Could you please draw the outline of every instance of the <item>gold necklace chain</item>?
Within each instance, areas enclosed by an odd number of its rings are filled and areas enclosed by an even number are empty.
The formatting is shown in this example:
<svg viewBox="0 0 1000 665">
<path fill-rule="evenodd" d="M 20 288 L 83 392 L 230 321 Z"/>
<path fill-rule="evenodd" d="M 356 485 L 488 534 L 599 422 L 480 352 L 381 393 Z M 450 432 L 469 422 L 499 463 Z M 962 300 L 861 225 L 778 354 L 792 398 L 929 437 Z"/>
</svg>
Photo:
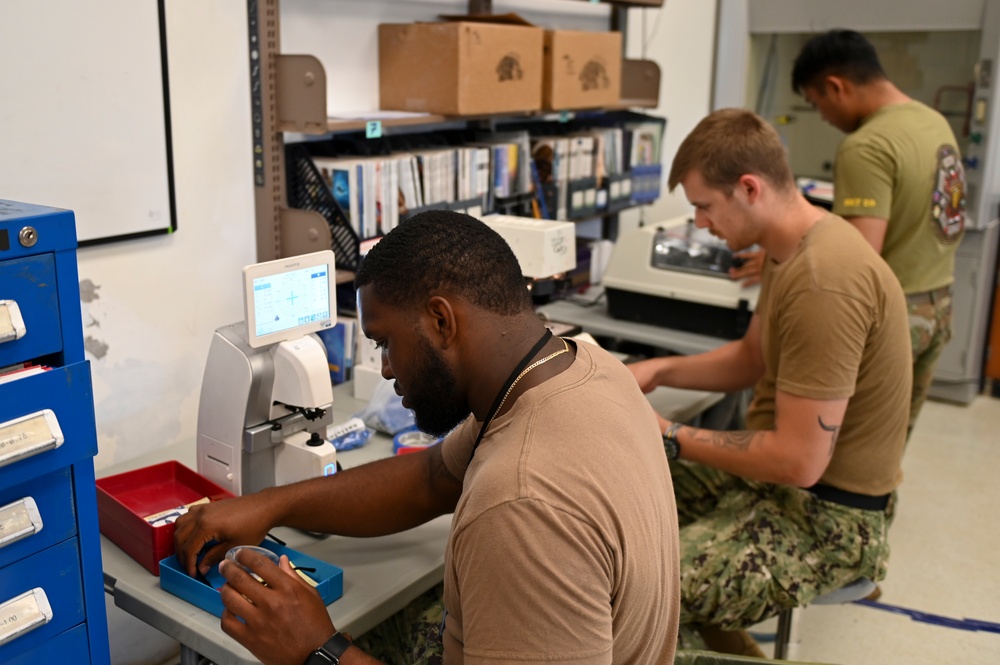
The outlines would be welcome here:
<svg viewBox="0 0 1000 665">
<path fill-rule="evenodd" d="M 499 405 L 490 419 L 483 427 L 483 432 L 488 428 L 496 414 L 499 414 L 507 398 L 511 393 L 513 389 L 517 384 L 519 380 L 532 370 L 554 358 L 565 353 L 569 352 L 568 344 L 565 340 L 560 338 L 563 343 L 563 348 L 533 363 L 525 368 L 514 380 L 503 396 Z"/>
</svg>

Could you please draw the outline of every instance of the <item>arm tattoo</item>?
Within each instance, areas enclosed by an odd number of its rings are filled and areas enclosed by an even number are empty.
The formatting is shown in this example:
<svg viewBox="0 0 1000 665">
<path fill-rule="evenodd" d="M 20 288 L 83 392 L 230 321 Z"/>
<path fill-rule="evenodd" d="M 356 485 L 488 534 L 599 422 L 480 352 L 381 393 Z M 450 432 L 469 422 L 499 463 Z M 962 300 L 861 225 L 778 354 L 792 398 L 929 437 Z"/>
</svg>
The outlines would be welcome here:
<svg viewBox="0 0 1000 665">
<path fill-rule="evenodd" d="M 714 446 L 718 448 L 739 451 L 746 451 L 761 432 L 759 431 L 711 431 L 705 430 L 703 436 L 698 437 L 709 442 Z"/>
<path fill-rule="evenodd" d="M 826 425 L 823 421 L 821 415 L 818 419 L 821 429 L 831 433 L 831 441 L 829 455 L 832 457 L 836 443 L 837 438 L 841 425 Z"/>
</svg>

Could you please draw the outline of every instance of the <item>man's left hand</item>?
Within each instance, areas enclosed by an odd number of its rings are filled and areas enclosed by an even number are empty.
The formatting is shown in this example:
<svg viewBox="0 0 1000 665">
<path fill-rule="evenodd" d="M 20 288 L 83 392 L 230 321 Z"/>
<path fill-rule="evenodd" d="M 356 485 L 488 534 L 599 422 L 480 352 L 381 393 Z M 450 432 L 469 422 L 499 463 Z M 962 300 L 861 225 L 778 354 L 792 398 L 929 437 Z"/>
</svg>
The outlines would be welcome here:
<svg viewBox="0 0 1000 665">
<path fill-rule="evenodd" d="M 325 643 L 336 632 L 323 602 L 317 591 L 301 580 L 292 568 L 286 556 L 282 556 L 278 567 L 261 554 L 250 551 L 240 551 L 237 556 L 239 563 L 263 579 L 266 585 L 259 582 L 247 572 L 230 561 L 221 561 L 219 569 L 228 582 L 220 590 L 224 608 L 221 625 L 223 631 L 245 647 L 265 665 L 301 665 L 313 651 Z"/>
</svg>

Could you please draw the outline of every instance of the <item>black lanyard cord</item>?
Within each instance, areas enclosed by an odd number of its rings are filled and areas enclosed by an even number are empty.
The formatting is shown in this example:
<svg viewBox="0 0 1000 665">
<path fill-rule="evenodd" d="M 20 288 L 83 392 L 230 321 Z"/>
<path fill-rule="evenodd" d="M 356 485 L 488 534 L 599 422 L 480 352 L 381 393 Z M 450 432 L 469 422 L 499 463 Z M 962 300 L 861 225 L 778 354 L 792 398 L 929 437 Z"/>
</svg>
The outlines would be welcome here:
<svg viewBox="0 0 1000 665">
<path fill-rule="evenodd" d="M 501 406 L 508 391 L 531 360 L 548 342 L 552 337 L 552 332 L 547 327 L 544 334 L 529 352 L 525 355 L 517 366 L 512 372 L 498 393 L 487 417 L 484 421 L 477 438 L 473 446 L 471 458 L 475 453 L 488 428 Z"/>
</svg>

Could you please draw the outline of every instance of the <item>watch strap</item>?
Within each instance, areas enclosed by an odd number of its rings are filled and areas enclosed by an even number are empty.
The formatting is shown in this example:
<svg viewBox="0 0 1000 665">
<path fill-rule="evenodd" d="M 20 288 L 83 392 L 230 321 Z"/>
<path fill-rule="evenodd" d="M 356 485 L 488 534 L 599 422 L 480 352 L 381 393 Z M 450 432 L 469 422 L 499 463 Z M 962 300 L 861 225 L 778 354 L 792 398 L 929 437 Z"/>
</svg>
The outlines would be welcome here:
<svg viewBox="0 0 1000 665">
<path fill-rule="evenodd" d="M 343 654 L 352 644 L 349 635 L 338 631 L 325 643 L 319 648 L 310 654 L 303 665 L 338 665 Z"/>
<path fill-rule="evenodd" d="M 668 460 L 675 460 L 679 459 L 680 453 L 680 443 L 677 437 L 677 433 L 684 424 L 677 422 L 671 424 L 663 434 L 664 451 Z"/>
</svg>

